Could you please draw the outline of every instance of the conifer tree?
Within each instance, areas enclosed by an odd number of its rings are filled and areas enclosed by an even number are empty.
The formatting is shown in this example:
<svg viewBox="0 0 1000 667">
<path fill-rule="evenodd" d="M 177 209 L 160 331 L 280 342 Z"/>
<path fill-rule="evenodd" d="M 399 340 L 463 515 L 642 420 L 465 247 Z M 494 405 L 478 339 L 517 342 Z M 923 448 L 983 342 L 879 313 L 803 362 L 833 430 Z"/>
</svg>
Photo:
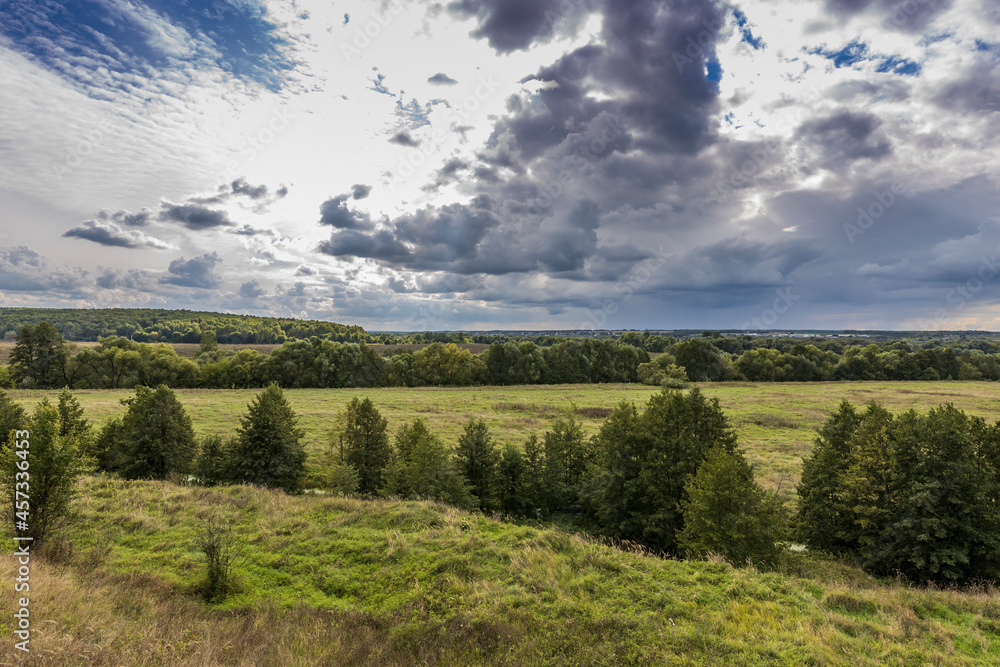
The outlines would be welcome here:
<svg viewBox="0 0 1000 667">
<path fill-rule="evenodd" d="M 248 406 L 248 411 L 241 419 L 236 435 L 226 477 L 232 481 L 282 489 L 289 493 L 302 492 L 306 454 L 301 441 L 303 433 L 297 426 L 298 418 L 279 387 L 275 384 L 271 384 L 256 396 Z"/>
</svg>

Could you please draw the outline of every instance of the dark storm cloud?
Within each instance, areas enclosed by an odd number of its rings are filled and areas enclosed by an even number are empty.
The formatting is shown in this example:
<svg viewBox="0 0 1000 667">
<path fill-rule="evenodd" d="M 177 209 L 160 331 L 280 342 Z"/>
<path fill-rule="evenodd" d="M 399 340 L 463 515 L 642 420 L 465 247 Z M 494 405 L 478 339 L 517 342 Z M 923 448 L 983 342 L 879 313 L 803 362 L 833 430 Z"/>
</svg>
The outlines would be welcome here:
<svg viewBox="0 0 1000 667">
<path fill-rule="evenodd" d="M 145 226 L 154 218 L 155 212 L 147 208 L 144 208 L 135 212 L 125 210 L 121 210 L 111 213 L 105 211 L 101 211 L 95 216 L 98 221 L 113 222 L 122 225 L 133 227 L 140 227 Z"/>
<path fill-rule="evenodd" d="M 416 140 L 407 132 L 402 131 L 393 135 L 389 138 L 389 142 L 398 145 L 408 147 L 418 147 L 421 143 Z"/>
<path fill-rule="evenodd" d="M 470 34 L 475 37 L 487 39 L 491 47 L 502 53 L 528 48 L 536 40 L 544 41 L 552 37 L 557 28 L 572 28 L 596 3 L 589 0 L 461 0 L 449 4 L 448 8 L 460 17 L 476 16 L 480 21 L 479 27 Z"/>
<path fill-rule="evenodd" d="M 321 253 L 336 257 L 353 257 L 373 259 L 386 262 L 393 263 L 404 261 L 410 257 L 410 251 L 386 229 L 368 234 L 352 229 L 344 229 L 333 234 L 330 240 L 321 243 L 318 248 Z"/>
<path fill-rule="evenodd" d="M 842 111 L 826 117 L 814 119 L 804 122 L 796 132 L 796 138 L 812 143 L 818 147 L 822 154 L 820 165 L 826 168 L 840 168 L 854 161 L 863 159 L 880 160 L 891 153 L 891 145 L 888 139 L 877 131 L 880 123 L 879 119 L 872 114 Z"/>
<path fill-rule="evenodd" d="M 368 197 L 372 189 L 372 186 L 361 184 L 356 184 L 351 186 L 351 195 L 354 200 L 359 200 Z"/>
<path fill-rule="evenodd" d="M 351 198 L 358 199 L 348 194 L 343 194 L 329 199 L 320 206 L 320 224 L 333 226 L 338 229 L 349 230 L 368 230 L 374 226 L 368 213 L 351 210 L 346 203 Z"/>
<path fill-rule="evenodd" d="M 183 257 L 171 262 L 168 268 L 169 275 L 160 279 L 160 283 L 204 289 L 219 287 L 223 279 L 214 270 L 215 266 L 221 263 L 223 259 L 214 251 L 186 261 Z"/>
<path fill-rule="evenodd" d="M 160 221 L 176 222 L 180 223 L 190 230 L 201 230 L 233 225 L 225 211 L 213 210 L 202 206 L 190 204 L 164 204 L 159 214 Z"/>
<path fill-rule="evenodd" d="M 446 74 L 442 73 L 437 73 L 427 79 L 428 83 L 436 85 L 454 85 L 458 83 L 458 81 L 450 77 Z"/>
</svg>

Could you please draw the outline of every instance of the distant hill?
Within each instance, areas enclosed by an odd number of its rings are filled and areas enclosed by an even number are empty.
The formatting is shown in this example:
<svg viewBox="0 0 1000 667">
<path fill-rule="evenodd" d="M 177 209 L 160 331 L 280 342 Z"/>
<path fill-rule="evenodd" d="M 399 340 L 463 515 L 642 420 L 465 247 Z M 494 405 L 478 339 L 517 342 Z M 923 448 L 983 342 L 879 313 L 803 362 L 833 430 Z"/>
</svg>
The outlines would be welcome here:
<svg viewBox="0 0 1000 667">
<path fill-rule="evenodd" d="M 303 320 L 180 310 L 152 309 L 72 309 L 0 308 L 0 333 L 5 338 L 15 338 L 18 330 L 25 324 L 37 324 L 44 321 L 52 323 L 68 341 L 96 341 L 99 337 L 119 335 L 141 342 L 199 343 L 203 331 L 213 330 L 219 343 L 248 344 L 282 343 L 287 340 L 323 336 L 339 342 L 366 342 L 371 338 L 362 327 L 315 320 Z"/>
</svg>

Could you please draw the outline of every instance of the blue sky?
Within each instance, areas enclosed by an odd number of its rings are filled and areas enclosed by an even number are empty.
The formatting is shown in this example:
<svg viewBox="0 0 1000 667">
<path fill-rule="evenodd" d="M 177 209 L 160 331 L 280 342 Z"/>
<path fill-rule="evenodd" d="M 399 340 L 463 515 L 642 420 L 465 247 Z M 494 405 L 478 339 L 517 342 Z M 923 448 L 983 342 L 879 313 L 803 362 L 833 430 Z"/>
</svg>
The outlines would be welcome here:
<svg viewBox="0 0 1000 667">
<path fill-rule="evenodd" d="M 697 0 L 520 0 L 284 2 L 84 0 L 0 3 L 0 306 L 176 307 L 329 319 L 377 329 L 540 328 L 745 328 L 1000 328 L 1000 159 L 994 149 L 1000 132 L 999 9 L 992 0 L 759 0 L 726 4 Z"/>
</svg>

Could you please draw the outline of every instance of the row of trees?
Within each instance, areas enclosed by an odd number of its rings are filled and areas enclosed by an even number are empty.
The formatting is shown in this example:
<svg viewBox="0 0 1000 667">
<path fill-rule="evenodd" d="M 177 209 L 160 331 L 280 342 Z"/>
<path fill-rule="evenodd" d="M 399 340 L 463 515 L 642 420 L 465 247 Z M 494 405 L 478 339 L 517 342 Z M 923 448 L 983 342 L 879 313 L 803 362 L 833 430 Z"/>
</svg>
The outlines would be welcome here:
<svg viewBox="0 0 1000 667">
<path fill-rule="evenodd" d="M 574 517 L 584 527 L 616 539 L 633 541 L 665 553 L 699 555 L 719 553 L 735 562 L 773 562 L 778 556 L 783 533 L 780 503 L 758 485 L 716 400 L 709 401 L 695 388 L 687 394 L 667 389 L 653 396 L 641 414 L 634 404 L 622 402 L 594 437 L 588 439 L 572 416 L 559 420 L 540 438 L 532 436 L 521 446 L 497 444 L 483 419 L 470 419 L 453 449 L 434 436 L 419 419 L 402 426 L 391 441 L 386 422 L 369 399 L 353 401 L 339 417 L 329 456 L 327 484 L 336 493 L 435 499 L 462 507 L 528 518 Z"/>
<path fill-rule="evenodd" d="M 442 386 L 638 382 L 656 386 L 681 387 L 688 381 L 940 380 L 1000 380 L 1000 355 L 973 349 L 959 353 L 947 348 L 907 350 L 900 345 L 884 351 L 876 345 L 847 347 L 842 355 L 807 344 L 796 344 L 784 351 L 767 348 L 752 349 L 736 355 L 722 351 L 707 338 L 690 338 L 672 342 L 653 359 L 641 348 L 606 339 L 569 339 L 543 347 L 531 342 L 497 342 L 478 355 L 453 343 L 433 343 L 420 350 L 389 348 L 383 355 L 363 343 L 340 343 L 321 337 L 287 342 L 267 355 L 250 348 L 235 352 L 221 350 L 213 331 L 202 333 L 200 354 L 193 360 L 180 357 L 171 346 L 142 344 L 117 335 L 101 339 L 98 345 L 73 351 L 53 325 L 45 323 L 21 327 L 7 373 L 0 373 L 0 384 L 29 388 L 127 388 L 165 384 L 172 387 L 261 388 L 273 382 L 287 388 L 409 386 Z"/>
<path fill-rule="evenodd" d="M 874 402 L 861 412 L 845 401 L 823 426 L 811 456 L 804 463 L 799 495 L 798 531 L 803 541 L 811 548 L 855 559 L 872 572 L 887 575 L 899 574 L 917 582 L 962 583 L 1000 578 L 1000 424 L 988 426 L 982 418 L 970 417 L 948 404 L 922 415 L 911 410 L 895 416 Z"/>
</svg>

